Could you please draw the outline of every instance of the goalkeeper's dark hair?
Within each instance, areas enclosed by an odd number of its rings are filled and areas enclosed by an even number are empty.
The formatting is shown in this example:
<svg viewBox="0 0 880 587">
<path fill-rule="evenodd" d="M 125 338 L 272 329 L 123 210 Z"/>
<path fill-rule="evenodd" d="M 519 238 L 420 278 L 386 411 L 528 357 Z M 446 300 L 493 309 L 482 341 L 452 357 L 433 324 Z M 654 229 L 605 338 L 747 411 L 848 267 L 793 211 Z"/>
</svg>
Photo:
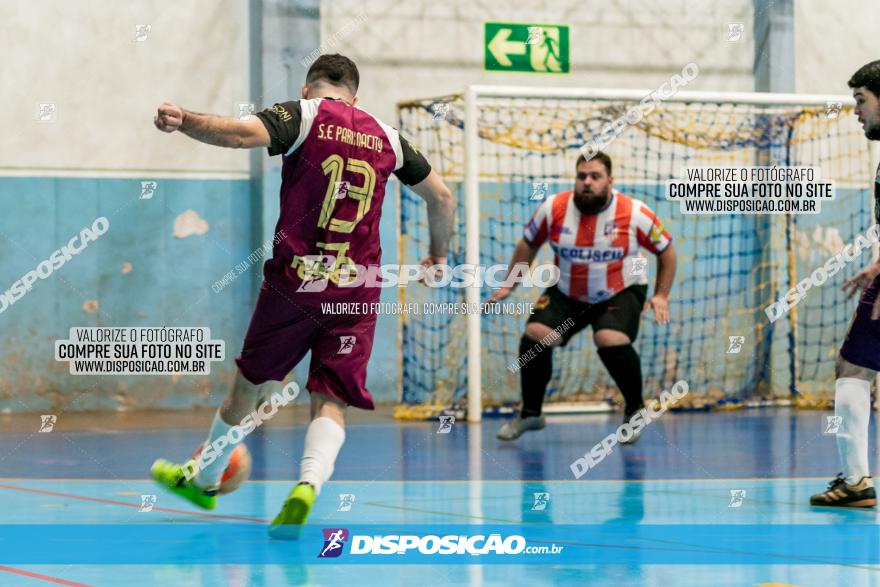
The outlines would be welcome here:
<svg viewBox="0 0 880 587">
<path fill-rule="evenodd" d="M 588 159 L 585 155 L 581 154 L 577 160 L 576 164 L 576 168 L 590 159 L 597 159 L 602 162 L 606 169 L 609 176 L 613 175 L 612 174 L 612 161 L 610 157 L 605 153 L 601 151 L 597 151 L 593 156 Z"/>
<path fill-rule="evenodd" d="M 359 84 L 359 72 L 354 62 L 345 56 L 338 54 L 326 54 L 320 56 L 313 62 L 308 71 L 305 82 L 309 87 L 316 83 L 325 83 L 339 87 L 343 87 L 349 91 L 352 96 L 356 95 Z"/>
<path fill-rule="evenodd" d="M 865 88 L 878 97 L 880 97 L 880 60 L 875 60 L 863 66 L 854 73 L 848 83 L 849 88 Z"/>
</svg>

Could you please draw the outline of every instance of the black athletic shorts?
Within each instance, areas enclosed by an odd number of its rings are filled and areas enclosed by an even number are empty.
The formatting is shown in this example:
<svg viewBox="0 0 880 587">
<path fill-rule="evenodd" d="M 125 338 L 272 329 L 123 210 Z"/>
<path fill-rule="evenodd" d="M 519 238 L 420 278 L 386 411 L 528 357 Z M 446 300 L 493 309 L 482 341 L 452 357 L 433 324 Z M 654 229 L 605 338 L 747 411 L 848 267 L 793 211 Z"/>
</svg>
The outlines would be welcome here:
<svg viewBox="0 0 880 587">
<path fill-rule="evenodd" d="M 529 318 L 527 323 L 537 322 L 557 331 L 562 335 L 562 346 L 566 345 L 573 335 L 590 325 L 594 332 L 601 329 L 609 329 L 623 332 L 634 342 L 638 334 L 641 316 L 647 294 L 647 285 L 632 285 L 606 301 L 596 304 L 578 302 L 561 293 L 555 285 L 546 289 L 534 305 L 534 312 Z M 565 324 L 569 317 L 574 324 L 566 328 Z"/>
</svg>

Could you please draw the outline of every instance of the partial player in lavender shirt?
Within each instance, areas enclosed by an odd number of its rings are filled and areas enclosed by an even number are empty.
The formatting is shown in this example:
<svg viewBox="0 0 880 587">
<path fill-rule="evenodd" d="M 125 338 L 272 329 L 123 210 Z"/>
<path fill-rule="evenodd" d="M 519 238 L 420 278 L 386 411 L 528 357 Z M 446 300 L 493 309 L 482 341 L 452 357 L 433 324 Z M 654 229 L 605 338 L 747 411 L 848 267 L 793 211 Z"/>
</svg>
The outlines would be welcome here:
<svg viewBox="0 0 880 587">
<path fill-rule="evenodd" d="M 245 120 L 195 113 L 167 103 L 161 105 L 153 122 L 163 132 L 179 131 L 203 143 L 232 148 L 268 148 L 269 156 L 283 156 L 280 207 L 273 257 L 264 264 L 264 280 L 237 364 L 238 370 L 234 387 L 218 410 L 204 447 L 222 437 L 252 411 L 256 403 L 268 394 L 267 381 L 282 381 L 310 350 L 311 362 L 306 387 L 311 395 L 311 417 L 300 467 L 300 479 L 269 528 L 274 538 L 296 538 L 323 484 L 330 478 L 345 436 L 344 416 L 347 405 L 373 410 L 373 401 L 364 384 L 376 326 L 376 314 L 322 314 L 321 302 L 378 302 L 380 291 L 368 283 L 347 288 L 353 266 L 370 267 L 380 265 L 379 225 L 386 184 L 392 173 L 426 201 L 430 236 L 430 252 L 423 265 L 445 265 L 453 226 L 453 201 L 451 192 L 421 154 L 393 128 L 356 106 L 359 74 L 355 63 L 339 54 L 320 56 L 312 65 L 301 88 L 302 99 L 279 103 Z M 193 479 L 186 478 L 183 465 L 159 459 L 152 467 L 153 477 L 166 488 L 206 510 L 215 508 L 217 487 L 234 447 L 231 442 L 218 458 L 202 468 Z"/>
<path fill-rule="evenodd" d="M 869 468 L 869 423 L 871 411 L 871 384 L 880 369 L 880 263 L 875 259 L 870 265 L 844 283 L 843 288 L 849 297 L 861 292 L 847 335 L 839 351 L 835 366 L 835 417 L 827 428 L 835 432 L 842 470 L 831 482 L 827 490 L 811 496 L 810 504 L 816 506 L 849 507 L 875 507 L 877 502 L 875 490 Z M 880 59 L 865 65 L 855 72 L 848 83 L 856 103 L 854 112 L 862 126 L 867 140 L 880 141 Z M 877 168 L 874 185 L 874 220 L 880 224 L 880 168 Z"/>
</svg>

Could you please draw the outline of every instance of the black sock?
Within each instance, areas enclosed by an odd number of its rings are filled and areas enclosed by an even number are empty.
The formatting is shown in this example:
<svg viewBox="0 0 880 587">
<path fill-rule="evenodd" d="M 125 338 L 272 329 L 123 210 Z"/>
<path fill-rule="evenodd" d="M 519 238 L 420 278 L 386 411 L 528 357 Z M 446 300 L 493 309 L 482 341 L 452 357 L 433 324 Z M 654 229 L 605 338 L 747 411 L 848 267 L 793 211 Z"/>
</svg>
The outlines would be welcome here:
<svg viewBox="0 0 880 587">
<path fill-rule="evenodd" d="M 552 376 L 552 347 L 547 347 L 524 336 L 522 336 L 519 349 L 520 355 L 526 362 L 520 369 L 521 378 L 522 400 L 521 418 L 540 416 L 546 388 Z M 535 356 L 527 355 L 528 352 Z"/>
<path fill-rule="evenodd" d="M 643 406 L 642 392 L 643 386 L 639 356 L 631 344 L 599 348 L 598 352 L 600 359 L 619 388 L 624 398 L 626 405 L 625 409 L 627 413 L 632 413 Z"/>
</svg>

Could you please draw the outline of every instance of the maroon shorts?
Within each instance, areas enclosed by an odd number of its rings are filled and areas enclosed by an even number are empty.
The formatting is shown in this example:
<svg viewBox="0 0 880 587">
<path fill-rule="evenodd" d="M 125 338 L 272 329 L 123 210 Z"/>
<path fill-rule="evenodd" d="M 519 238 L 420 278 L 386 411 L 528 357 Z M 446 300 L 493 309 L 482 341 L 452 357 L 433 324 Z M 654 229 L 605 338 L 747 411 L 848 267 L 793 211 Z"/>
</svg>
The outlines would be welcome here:
<svg viewBox="0 0 880 587">
<path fill-rule="evenodd" d="M 880 289 L 880 276 L 878 276 L 869 287 L 865 289 L 860 299 L 845 340 L 840 350 L 840 356 L 849 363 L 876 371 L 880 371 L 880 319 L 872 320 L 871 315 L 873 305 Z"/>
<path fill-rule="evenodd" d="M 280 291 L 263 282 L 255 309 L 245 337 L 242 352 L 235 360 L 243 376 L 253 384 L 260 384 L 268 380 L 282 381 L 310 349 L 312 353 L 306 390 L 324 394 L 346 404 L 365 409 L 374 409 L 372 397 L 365 387 L 367 364 L 371 353 L 376 323 L 376 314 L 323 314 L 320 305 L 314 302 L 314 296 L 304 296 Z"/>
</svg>

